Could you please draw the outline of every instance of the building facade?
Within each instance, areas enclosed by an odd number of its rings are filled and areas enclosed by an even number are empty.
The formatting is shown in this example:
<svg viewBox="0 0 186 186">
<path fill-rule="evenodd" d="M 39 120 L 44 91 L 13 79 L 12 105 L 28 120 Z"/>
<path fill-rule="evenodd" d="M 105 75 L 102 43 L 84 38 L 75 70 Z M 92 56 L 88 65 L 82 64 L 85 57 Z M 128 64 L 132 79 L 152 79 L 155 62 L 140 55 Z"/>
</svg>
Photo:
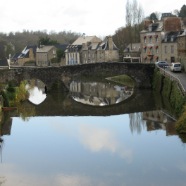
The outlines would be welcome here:
<svg viewBox="0 0 186 186">
<path fill-rule="evenodd" d="M 182 26 L 181 28 L 182 23 L 180 18 L 176 17 L 165 17 L 160 21 L 154 22 L 145 20 L 144 25 L 144 30 L 140 32 L 141 48 L 141 61 L 147 63 L 153 63 L 157 61 L 163 60 L 169 62 L 169 63 L 173 62 L 178 61 L 177 42 L 177 38 L 182 32 Z"/>
<path fill-rule="evenodd" d="M 103 41 L 99 38 L 95 36 L 81 36 L 83 37 L 79 37 L 75 42 L 68 46 L 65 52 L 66 64 L 66 65 L 83 64 L 89 63 L 104 62 L 114 62 L 119 60 L 119 54 L 118 49 L 115 45 L 113 41 L 111 36 L 107 36 Z"/>
<path fill-rule="evenodd" d="M 36 53 L 36 65 L 39 66 L 50 66 L 52 61 L 52 59 L 56 58 L 57 56 L 56 51 L 56 47 L 52 46 L 39 46 L 41 47 L 37 48 Z"/>
<path fill-rule="evenodd" d="M 132 43 L 128 45 L 126 49 L 125 49 L 123 53 L 124 53 L 123 62 L 132 62 L 130 63 L 135 62 L 141 62 L 141 56 L 140 58 L 141 52 L 141 47 L 140 45 L 142 44 L 138 43 Z"/>
<path fill-rule="evenodd" d="M 178 36 L 177 40 L 178 46 L 178 50 L 179 62 L 181 62 L 181 63 L 185 70 L 186 68 L 186 28 L 182 34 Z"/>
</svg>

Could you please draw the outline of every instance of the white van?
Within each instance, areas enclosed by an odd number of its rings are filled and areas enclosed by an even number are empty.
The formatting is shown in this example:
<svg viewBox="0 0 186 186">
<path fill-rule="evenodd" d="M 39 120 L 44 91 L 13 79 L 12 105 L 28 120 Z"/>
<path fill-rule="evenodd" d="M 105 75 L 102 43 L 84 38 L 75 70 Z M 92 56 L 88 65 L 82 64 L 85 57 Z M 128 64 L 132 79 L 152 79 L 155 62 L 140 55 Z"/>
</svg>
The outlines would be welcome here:
<svg viewBox="0 0 186 186">
<path fill-rule="evenodd" d="M 177 62 L 175 62 L 171 64 L 170 69 L 172 72 L 181 72 L 181 63 Z"/>
</svg>

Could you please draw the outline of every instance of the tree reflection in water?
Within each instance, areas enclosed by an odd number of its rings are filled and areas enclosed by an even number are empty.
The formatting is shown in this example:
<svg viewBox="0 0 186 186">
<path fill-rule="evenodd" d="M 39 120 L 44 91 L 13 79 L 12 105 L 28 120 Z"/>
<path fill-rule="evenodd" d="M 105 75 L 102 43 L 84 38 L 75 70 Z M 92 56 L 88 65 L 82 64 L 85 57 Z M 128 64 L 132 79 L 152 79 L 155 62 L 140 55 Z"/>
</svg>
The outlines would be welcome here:
<svg viewBox="0 0 186 186">
<path fill-rule="evenodd" d="M 131 133 L 137 132 L 139 135 L 145 127 L 147 131 L 161 130 L 165 130 L 166 131 L 166 135 L 177 135 L 176 129 L 175 126 L 175 119 L 171 117 L 167 114 L 161 110 L 153 110 L 155 111 L 141 112 L 135 113 L 131 113 L 129 114 L 130 122 L 130 127 Z"/>
<path fill-rule="evenodd" d="M 131 133 L 135 132 L 135 131 L 140 134 L 142 130 L 145 126 L 145 120 L 144 122 L 142 113 L 131 113 L 130 115 L 129 113 L 130 123 L 130 127 Z"/>
</svg>

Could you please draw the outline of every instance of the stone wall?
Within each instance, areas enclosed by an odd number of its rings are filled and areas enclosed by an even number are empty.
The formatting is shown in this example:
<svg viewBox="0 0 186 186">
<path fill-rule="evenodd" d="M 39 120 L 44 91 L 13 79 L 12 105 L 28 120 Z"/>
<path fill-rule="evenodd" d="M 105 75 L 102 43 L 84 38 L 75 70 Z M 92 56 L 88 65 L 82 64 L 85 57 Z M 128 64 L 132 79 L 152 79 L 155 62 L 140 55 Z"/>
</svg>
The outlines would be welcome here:
<svg viewBox="0 0 186 186">
<path fill-rule="evenodd" d="M 136 87 L 141 88 L 152 88 L 152 80 L 155 66 L 152 64 L 130 63 L 107 62 L 109 63 L 100 63 L 88 64 L 68 66 L 52 67 L 34 68 L 24 67 L 12 69 L 7 69 L 1 70 L 0 77 L 0 83 L 8 83 L 9 81 L 13 81 L 19 83 L 23 80 L 30 79 L 39 79 L 44 82 L 49 90 L 56 81 L 61 82 L 64 86 L 64 90 L 66 87 L 69 91 L 69 85 L 72 80 L 82 76 L 86 77 L 99 78 L 109 77 L 124 74 L 128 75 L 135 80 L 136 84 L 135 83 Z"/>
</svg>

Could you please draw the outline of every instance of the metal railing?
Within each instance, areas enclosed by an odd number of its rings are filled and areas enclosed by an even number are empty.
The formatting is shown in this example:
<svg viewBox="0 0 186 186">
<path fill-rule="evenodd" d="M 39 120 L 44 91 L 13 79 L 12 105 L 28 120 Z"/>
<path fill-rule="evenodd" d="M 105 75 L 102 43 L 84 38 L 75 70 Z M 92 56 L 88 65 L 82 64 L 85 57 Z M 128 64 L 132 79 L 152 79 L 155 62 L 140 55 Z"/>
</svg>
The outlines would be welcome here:
<svg viewBox="0 0 186 186">
<path fill-rule="evenodd" d="M 179 78 L 178 78 L 170 73 L 165 69 L 158 67 L 157 67 L 162 75 L 168 78 L 172 81 L 175 81 L 180 89 L 184 97 L 185 95 L 186 97 L 186 91 Z"/>
</svg>

